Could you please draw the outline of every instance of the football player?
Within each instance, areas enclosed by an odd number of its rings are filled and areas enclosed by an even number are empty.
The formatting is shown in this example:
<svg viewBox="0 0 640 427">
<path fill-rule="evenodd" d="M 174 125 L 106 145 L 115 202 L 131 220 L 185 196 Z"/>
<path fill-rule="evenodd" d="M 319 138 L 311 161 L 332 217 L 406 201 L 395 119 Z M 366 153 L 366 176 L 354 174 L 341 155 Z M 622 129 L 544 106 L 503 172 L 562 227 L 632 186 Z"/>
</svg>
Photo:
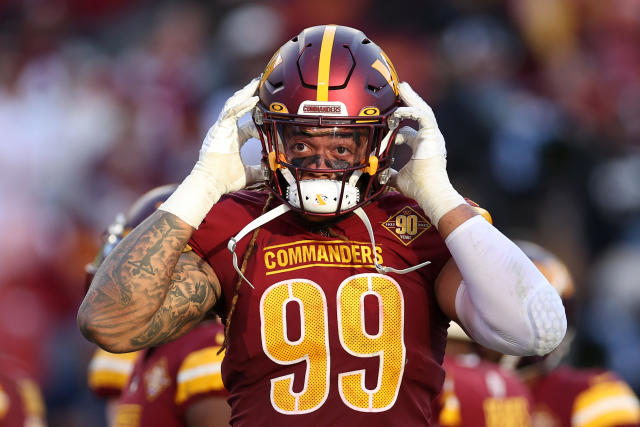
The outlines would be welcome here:
<svg viewBox="0 0 640 427">
<path fill-rule="evenodd" d="M 485 427 L 523 427 L 531 425 L 531 416 L 532 400 L 530 392 L 525 383 L 512 371 L 501 366 L 490 358 L 483 357 L 484 353 L 478 345 L 470 339 L 458 324 L 452 322 L 448 330 L 447 343 L 444 361 L 445 379 L 441 393 L 433 402 L 434 415 L 440 427 L 460 427 L 464 426 Z"/>
<path fill-rule="evenodd" d="M 94 393 L 107 401 L 107 422 L 109 426 L 143 427 L 148 426 L 228 426 L 230 411 L 219 368 L 223 357 L 221 350 L 224 336 L 222 324 L 208 317 L 188 333 L 170 342 L 136 352 L 115 354 L 99 348 L 90 363 L 88 371 L 89 386 Z M 89 280 L 104 259 L 123 238 L 175 190 L 176 185 L 166 185 L 149 191 L 137 200 L 126 215 L 118 215 L 116 221 L 109 226 L 102 246 L 93 263 L 86 267 Z"/>
<path fill-rule="evenodd" d="M 14 358 L 8 355 L 0 353 L 0 426 L 15 426 L 44 427 L 47 425 L 46 418 L 46 410 L 40 387 L 26 370 L 22 363 Z"/>
<path fill-rule="evenodd" d="M 501 364 L 516 368 L 522 377 L 529 385 L 534 399 L 533 414 L 533 427 L 607 427 L 640 426 L 640 404 L 631 387 L 613 372 L 598 368 L 582 369 L 575 368 L 563 363 L 570 347 L 574 332 L 570 322 L 565 339 L 554 351 L 545 356 L 533 357 L 504 357 Z M 572 318 L 571 310 L 574 293 L 573 279 L 564 263 L 555 255 L 537 244 L 527 241 L 517 241 L 516 242 L 547 278 L 560 295 L 568 310 L 568 319 Z"/>
<path fill-rule="evenodd" d="M 233 425 L 327 426 L 358 425 L 428 425 L 433 422 L 429 403 L 439 393 L 444 377 L 442 362 L 449 320 L 460 321 L 477 341 L 503 352 L 524 355 L 549 353 L 564 336 L 566 321 L 560 297 L 517 246 L 475 212 L 451 184 L 446 171 L 445 144 L 431 109 L 407 83 L 400 83 L 389 57 L 359 30 L 334 24 L 308 28 L 286 42 L 272 57 L 262 75 L 234 94 L 226 103 L 216 123 L 208 131 L 194 169 L 160 208 L 127 236 L 100 266 L 78 313 L 79 327 L 86 337 L 111 352 L 126 352 L 160 344 L 187 332 L 213 309 L 226 320 L 226 353 L 221 372 L 229 391 Z M 258 177 L 241 163 L 240 146 L 253 135 L 263 143 L 262 164 L 267 191 L 241 190 Z M 402 142 L 412 147 L 412 159 L 396 174 L 390 173 L 395 147 Z M 253 124 L 238 126 L 238 118 L 252 110 Z M 410 123 L 417 123 L 418 131 L 400 130 Z M 386 190 L 390 182 L 399 192 Z"/>
</svg>

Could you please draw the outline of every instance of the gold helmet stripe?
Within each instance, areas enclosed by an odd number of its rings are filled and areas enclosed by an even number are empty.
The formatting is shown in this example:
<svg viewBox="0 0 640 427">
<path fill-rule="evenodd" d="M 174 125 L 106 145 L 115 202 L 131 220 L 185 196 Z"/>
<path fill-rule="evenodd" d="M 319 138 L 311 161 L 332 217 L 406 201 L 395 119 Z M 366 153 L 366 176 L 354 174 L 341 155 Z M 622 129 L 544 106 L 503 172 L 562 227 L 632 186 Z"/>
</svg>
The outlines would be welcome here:
<svg viewBox="0 0 640 427">
<path fill-rule="evenodd" d="M 328 101 L 329 77 L 329 73 L 331 61 L 331 57 L 333 45 L 336 29 L 336 25 L 327 25 L 324 30 L 321 47 L 320 54 L 318 71 L 317 92 L 317 101 Z"/>
</svg>

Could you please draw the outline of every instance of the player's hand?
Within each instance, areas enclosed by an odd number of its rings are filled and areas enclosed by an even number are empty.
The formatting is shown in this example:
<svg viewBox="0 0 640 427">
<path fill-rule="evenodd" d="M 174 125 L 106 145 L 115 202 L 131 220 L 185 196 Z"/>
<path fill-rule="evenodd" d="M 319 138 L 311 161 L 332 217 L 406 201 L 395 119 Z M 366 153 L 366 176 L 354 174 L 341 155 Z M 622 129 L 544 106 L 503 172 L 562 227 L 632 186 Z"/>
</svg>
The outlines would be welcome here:
<svg viewBox="0 0 640 427">
<path fill-rule="evenodd" d="M 259 137 L 253 121 L 239 127 L 238 119 L 253 108 L 259 100 L 255 94 L 260 78 L 255 78 L 247 85 L 235 93 L 225 103 L 218 119 L 208 131 L 199 153 L 199 158 L 191 172 L 169 199 L 158 208 L 172 213 L 196 229 L 213 205 L 224 194 L 241 189 L 257 180 L 259 176 L 254 168 L 244 165 L 240 156 L 240 149 L 245 142 L 252 137 Z"/>
<path fill-rule="evenodd" d="M 415 199 L 436 226 L 443 215 L 465 201 L 451 186 L 446 169 L 446 148 L 444 138 L 438 127 L 433 111 L 429 106 L 406 82 L 401 82 L 398 87 L 400 97 L 406 106 L 399 107 L 394 114 L 401 119 L 409 119 L 416 120 L 420 128 L 414 137 L 407 136 L 403 139 L 412 149 L 413 153 L 409 162 L 401 169 L 397 175 L 392 175 L 391 184 L 406 196 Z"/>
<path fill-rule="evenodd" d="M 252 137 L 259 137 L 253 121 L 238 127 L 238 119 L 253 108 L 259 100 L 255 94 L 260 78 L 255 78 L 247 85 L 232 95 L 225 103 L 218 119 L 208 131 L 199 153 L 199 159 L 194 169 L 209 175 L 221 195 L 244 188 L 247 182 L 245 167 L 240 156 L 240 149 L 245 142 Z"/>
</svg>

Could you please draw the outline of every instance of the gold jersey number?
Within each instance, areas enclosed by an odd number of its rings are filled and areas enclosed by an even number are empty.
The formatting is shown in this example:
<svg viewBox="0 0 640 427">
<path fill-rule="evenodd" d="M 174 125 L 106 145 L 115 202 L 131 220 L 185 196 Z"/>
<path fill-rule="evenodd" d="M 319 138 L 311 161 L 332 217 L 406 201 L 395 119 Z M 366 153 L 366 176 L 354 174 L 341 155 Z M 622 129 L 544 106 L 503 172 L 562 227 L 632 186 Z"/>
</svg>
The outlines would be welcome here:
<svg viewBox="0 0 640 427">
<path fill-rule="evenodd" d="M 397 398 L 403 374 L 406 350 L 404 342 L 404 300 L 399 284 L 388 276 L 368 273 L 349 277 L 339 285 L 336 297 L 339 341 L 342 347 L 351 355 L 362 358 L 379 357 L 379 367 L 376 387 L 369 389 L 365 387 L 365 369 L 338 373 L 338 391 L 345 405 L 355 410 L 365 412 L 382 412 L 392 407 Z M 312 281 L 298 279 L 279 282 L 266 289 L 260 301 L 261 331 L 263 350 L 273 362 L 283 365 L 290 365 L 305 361 L 306 369 L 303 389 L 299 392 L 293 392 L 294 375 L 290 374 L 271 379 L 270 401 L 277 412 L 288 414 L 302 414 L 315 411 L 326 401 L 330 386 L 330 360 L 327 299 L 321 287 Z M 378 331 L 370 335 L 365 328 L 365 317 L 364 302 L 367 295 L 378 299 Z M 297 303 L 300 310 L 300 337 L 294 341 L 289 340 L 287 332 L 286 308 L 289 303 Z"/>
</svg>

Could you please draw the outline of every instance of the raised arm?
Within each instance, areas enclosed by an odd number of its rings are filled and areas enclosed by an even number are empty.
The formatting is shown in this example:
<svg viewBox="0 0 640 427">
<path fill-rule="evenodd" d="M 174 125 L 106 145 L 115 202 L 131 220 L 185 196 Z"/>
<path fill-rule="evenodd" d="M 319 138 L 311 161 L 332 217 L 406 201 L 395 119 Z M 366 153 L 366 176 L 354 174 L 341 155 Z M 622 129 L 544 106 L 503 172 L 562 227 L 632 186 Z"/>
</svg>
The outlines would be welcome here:
<svg viewBox="0 0 640 427">
<path fill-rule="evenodd" d="M 444 140 L 431 109 L 405 82 L 399 85 L 400 96 L 406 106 L 398 108 L 395 114 L 418 121 L 420 129 L 415 137 L 408 141 L 413 150 L 412 158 L 394 178 L 396 187 L 405 195 L 416 200 L 435 225 L 453 257 L 439 274 L 436 283 L 436 293 L 440 307 L 453 320 L 459 321 L 473 338 L 482 345 L 504 353 L 520 355 L 547 354 L 561 342 L 566 330 L 566 318 L 560 297 L 552 286 L 518 247 L 491 224 L 475 213 L 450 183 L 446 168 L 446 150 Z"/>
<path fill-rule="evenodd" d="M 241 189 L 257 178 L 256 170 L 243 164 L 240 155 L 241 144 L 258 133 L 252 123 L 238 127 L 238 119 L 255 106 L 258 97 L 254 96 L 259 80 L 255 79 L 227 100 L 217 121 L 208 131 L 199 154 L 199 158 L 191 172 L 158 210 L 136 228 L 116 246 L 99 268 L 78 313 L 78 325 L 85 337 L 107 350 L 114 352 L 126 352 L 157 345 L 176 338 L 201 321 L 206 311 L 214 305 L 221 292 L 219 282 L 212 268 L 192 252 L 183 252 L 194 231 L 223 194 Z"/>
<path fill-rule="evenodd" d="M 79 327 L 85 337 L 110 352 L 126 352 L 161 344 L 185 333 L 201 321 L 205 314 L 215 303 L 220 294 L 220 285 L 212 268 L 193 252 L 182 252 L 195 229 L 169 212 L 157 211 L 137 227 L 115 247 L 97 271 L 88 293 L 81 305 L 77 317 Z"/>
</svg>

